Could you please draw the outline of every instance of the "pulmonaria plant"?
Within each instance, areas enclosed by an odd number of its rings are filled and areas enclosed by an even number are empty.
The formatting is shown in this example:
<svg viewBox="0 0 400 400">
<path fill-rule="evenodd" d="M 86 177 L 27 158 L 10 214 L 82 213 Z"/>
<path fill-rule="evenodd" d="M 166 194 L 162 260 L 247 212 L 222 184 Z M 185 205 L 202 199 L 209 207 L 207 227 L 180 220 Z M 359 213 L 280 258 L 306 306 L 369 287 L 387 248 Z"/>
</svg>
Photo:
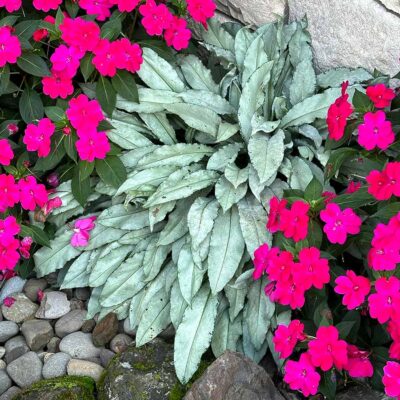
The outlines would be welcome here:
<svg viewBox="0 0 400 400">
<path fill-rule="evenodd" d="M 275 302 L 292 310 L 293 320 L 287 325 L 278 325 L 273 340 L 275 350 L 283 362 L 284 380 L 291 389 L 300 391 L 306 397 L 321 393 L 329 399 L 334 399 L 336 391 L 353 381 L 368 378 L 375 388 L 384 390 L 388 396 L 400 399 L 400 245 L 398 239 L 400 232 L 400 171 L 398 137 L 400 130 L 400 99 L 389 85 L 392 81 L 386 77 L 373 80 L 365 87 L 351 88 L 348 82 L 343 82 L 341 95 L 330 107 L 327 114 L 327 138 L 324 144 L 328 159 L 323 180 L 313 179 L 304 190 L 287 190 L 281 199 L 275 197 L 270 200 L 268 221 L 266 227 L 274 236 L 273 245 L 264 244 L 255 251 L 253 279 L 260 280 L 265 274 L 268 283 L 265 288 L 265 295 Z"/>
</svg>

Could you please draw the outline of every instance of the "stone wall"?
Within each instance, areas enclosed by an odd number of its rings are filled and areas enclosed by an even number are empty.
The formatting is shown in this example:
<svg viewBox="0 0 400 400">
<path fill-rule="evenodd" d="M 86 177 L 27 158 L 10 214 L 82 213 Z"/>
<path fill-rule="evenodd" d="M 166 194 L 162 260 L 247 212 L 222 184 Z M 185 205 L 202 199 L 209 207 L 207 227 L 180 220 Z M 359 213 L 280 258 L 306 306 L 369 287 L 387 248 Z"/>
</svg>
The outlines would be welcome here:
<svg viewBox="0 0 400 400">
<path fill-rule="evenodd" d="M 256 25 L 271 21 L 279 17 L 292 20 L 307 16 L 315 54 L 316 66 L 321 70 L 342 66 L 351 67 L 359 66 L 372 70 L 376 68 L 386 73 L 395 74 L 400 70 L 400 0 L 217 0 L 221 12 L 243 22 Z"/>
</svg>

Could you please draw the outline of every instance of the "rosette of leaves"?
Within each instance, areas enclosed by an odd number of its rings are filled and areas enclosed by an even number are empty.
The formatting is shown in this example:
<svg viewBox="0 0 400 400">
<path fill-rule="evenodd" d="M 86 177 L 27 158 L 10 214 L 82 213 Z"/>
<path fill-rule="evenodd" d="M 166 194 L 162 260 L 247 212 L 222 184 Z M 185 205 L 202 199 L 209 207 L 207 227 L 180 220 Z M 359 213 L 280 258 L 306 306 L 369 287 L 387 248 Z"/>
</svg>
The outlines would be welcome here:
<svg viewBox="0 0 400 400">
<path fill-rule="evenodd" d="M 252 281 L 252 254 L 260 244 L 272 241 L 265 228 L 268 199 L 289 188 L 304 190 L 314 176 L 322 182 L 326 157 L 321 149 L 322 137 L 316 126 L 322 126 L 328 106 L 340 95 L 340 88 L 325 88 L 335 81 L 339 87 L 343 76 L 353 74 L 353 82 L 369 78 L 369 74 L 362 70 L 357 72 L 344 70 L 317 77 L 313 68 L 309 36 L 303 23 L 269 24 L 255 31 L 235 23 L 221 25 L 214 20 L 203 34 L 203 45 L 208 51 L 208 67 L 194 54 L 182 56 L 170 63 L 150 49 L 144 49 L 144 62 L 138 76 L 144 84 L 138 87 L 139 103 L 118 98 L 110 124 L 115 128 L 108 132 L 110 138 L 124 150 L 121 157 L 129 176 L 118 189 L 99 182 L 93 196 L 109 195 L 112 199 L 98 216 L 89 246 L 77 250 L 69 245 L 71 234 L 64 226 L 65 222 L 83 212 L 65 184 L 61 191 L 64 206 L 56 211 L 51 219 L 60 229 L 50 248 L 42 249 L 34 255 L 39 277 L 60 269 L 59 280 L 63 288 L 90 286 L 93 290 L 89 305 L 88 318 L 100 312 L 100 319 L 112 310 L 122 319 L 128 317 L 132 328 L 136 328 L 136 344 L 140 346 L 154 338 L 172 323 L 175 329 L 175 368 L 180 381 L 187 382 L 196 370 L 202 356 L 210 345 L 216 357 L 228 349 L 240 351 L 259 362 L 271 345 L 270 327 L 290 319 L 290 313 L 280 313 L 264 293 L 265 281 Z M 94 97 L 93 87 L 85 86 L 86 93 Z"/>
</svg>

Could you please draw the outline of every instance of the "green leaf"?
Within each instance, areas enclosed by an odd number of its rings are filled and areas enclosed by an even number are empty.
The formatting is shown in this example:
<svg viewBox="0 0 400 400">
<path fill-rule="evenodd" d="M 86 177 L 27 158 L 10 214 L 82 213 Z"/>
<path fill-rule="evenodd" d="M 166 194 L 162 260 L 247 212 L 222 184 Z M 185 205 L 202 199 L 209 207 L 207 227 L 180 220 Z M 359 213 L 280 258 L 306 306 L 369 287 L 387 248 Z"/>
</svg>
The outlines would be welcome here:
<svg viewBox="0 0 400 400">
<path fill-rule="evenodd" d="M 48 236 L 45 231 L 40 228 L 37 226 L 33 225 L 29 225 L 29 226 L 21 224 L 21 229 L 20 236 L 24 236 L 22 237 L 28 236 L 32 237 L 33 241 L 37 243 L 42 246 L 47 246 L 48 248 L 50 244 Z"/>
<path fill-rule="evenodd" d="M 249 46 L 245 55 L 243 62 L 243 67 L 242 84 L 244 85 L 249 79 L 254 72 L 264 64 L 268 62 L 269 60 L 268 56 L 265 50 L 264 34 L 259 34 L 259 36 L 255 38 Z"/>
<path fill-rule="evenodd" d="M 83 180 L 89 178 L 92 173 L 94 169 L 94 162 L 90 162 L 92 163 L 82 160 L 80 160 L 78 164 L 79 165 L 80 179 Z"/>
<path fill-rule="evenodd" d="M 237 203 L 246 195 L 248 186 L 247 183 L 243 183 L 236 188 L 224 177 L 226 176 L 221 176 L 217 182 L 215 186 L 215 195 L 222 208 L 224 212 L 231 208 L 235 204 Z"/>
<path fill-rule="evenodd" d="M 0 27 L 5 26 L 13 26 L 18 19 L 20 17 L 17 15 L 8 15 L 0 20 Z"/>
<path fill-rule="evenodd" d="M 112 79 L 112 84 L 117 93 L 122 97 L 127 100 L 137 103 L 139 103 L 139 96 L 137 86 L 133 74 L 127 71 L 123 70 L 119 70 L 116 74 Z"/>
<path fill-rule="evenodd" d="M 331 370 L 326 372 L 323 372 L 323 374 L 319 387 L 319 392 L 323 394 L 327 400 L 334 400 L 336 397 L 336 387 L 337 385 L 336 374 L 334 369 Z"/>
<path fill-rule="evenodd" d="M 10 69 L 7 63 L 6 65 L 1 68 L 0 69 L 0 95 L 1 95 L 7 91 L 8 86 L 10 82 Z"/>
<path fill-rule="evenodd" d="M 363 185 L 357 192 L 350 194 L 344 194 L 340 195 L 333 199 L 333 202 L 340 205 L 341 208 L 344 209 L 349 207 L 354 209 L 376 202 L 376 200 L 373 196 L 368 193 L 368 187 Z"/>
<path fill-rule="evenodd" d="M 111 41 L 115 39 L 119 36 L 122 29 L 121 20 L 118 18 L 114 18 L 116 19 L 111 19 L 105 23 L 103 25 L 101 29 L 101 38 L 103 39 L 107 39 Z"/>
<path fill-rule="evenodd" d="M 75 288 L 82 287 L 87 287 L 89 284 L 89 279 L 90 273 L 87 272 L 87 268 L 89 261 L 92 256 L 93 252 L 87 251 L 81 254 L 71 265 L 68 270 L 63 280 L 61 285 L 61 289 Z"/>
<path fill-rule="evenodd" d="M 170 145 L 177 143 L 176 133 L 174 128 L 169 121 L 165 113 L 154 113 L 152 114 L 142 114 L 141 118 L 146 124 L 150 130 L 152 135 L 153 136 L 160 141 L 165 144 Z"/>
<path fill-rule="evenodd" d="M 315 91 L 316 83 L 316 77 L 313 65 L 312 60 L 306 59 L 298 64 L 294 72 L 293 79 L 292 83 L 290 87 L 290 100 L 293 106 L 294 105 L 300 102 L 313 95 Z"/>
<path fill-rule="evenodd" d="M 98 159 L 95 160 L 96 171 L 102 180 L 103 182 L 116 188 L 120 187 L 126 180 L 127 178 L 126 168 L 118 156 L 107 156 L 104 160 Z"/>
<path fill-rule="evenodd" d="M 55 106 L 49 106 L 44 108 L 45 115 L 54 122 L 58 122 L 66 118 L 65 112 L 62 108 Z"/>
<path fill-rule="evenodd" d="M 80 65 L 80 69 L 85 81 L 86 82 L 87 82 L 94 71 L 95 68 L 92 62 L 94 55 L 91 53 L 87 53 L 81 60 Z"/>
<path fill-rule="evenodd" d="M 356 323 L 356 321 L 340 321 L 336 326 L 337 330 L 338 329 L 340 336 L 341 339 L 346 340 L 351 331 L 355 325 Z"/>
<path fill-rule="evenodd" d="M 52 138 L 51 142 L 51 149 L 50 154 L 46 157 L 39 158 L 34 168 L 35 171 L 48 171 L 54 168 L 58 165 L 65 155 L 65 149 L 62 144 L 63 138 L 59 134 L 55 134 Z"/>
<path fill-rule="evenodd" d="M 25 72 L 31 75 L 38 77 L 44 77 L 50 75 L 50 71 L 46 63 L 43 58 L 36 54 L 28 52 L 23 52 L 23 54 L 18 58 L 17 63 L 18 67 Z"/>
<path fill-rule="evenodd" d="M 42 101 L 38 93 L 32 89 L 26 88 L 23 92 L 20 99 L 19 104 L 19 110 L 22 118 L 27 124 L 39 119 L 43 118 L 44 114 L 44 109 Z"/>
<path fill-rule="evenodd" d="M 18 36 L 21 39 L 30 40 L 33 34 L 37 29 L 39 26 L 40 20 L 24 20 L 15 25 L 14 30 L 15 28 L 14 34 Z"/>
<path fill-rule="evenodd" d="M 69 134 L 71 135 L 66 135 L 63 140 L 64 150 L 65 148 L 66 153 L 70 159 L 72 159 L 76 164 L 77 162 L 77 152 L 75 144 L 77 140 L 76 136 L 73 134 Z"/>
<path fill-rule="evenodd" d="M 388 204 L 379 209 L 377 212 L 370 216 L 370 218 L 374 218 L 379 220 L 381 222 L 386 222 L 391 218 L 396 215 L 400 212 L 400 203 L 398 202 L 394 203 Z"/>
<path fill-rule="evenodd" d="M 373 108 L 373 104 L 369 97 L 364 93 L 356 89 L 355 90 L 352 101 L 353 105 L 355 108 L 357 112 L 364 112 L 371 111 Z"/>
<path fill-rule="evenodd" d="M 336 150 L 332 151 L 325 168 L 325 179 L 328 180 L 335 176 L 340 169 L 343 163 L 349 159 L 353 158 L 359 153 L 356 149 L 350 148 L 341 148 Z"/>
<path fill-rule="evenodd" d="M 345 68 L 337 68 L 335 69 L 331 69 L 317 76 L 317 80 L 318 86 L 324 88 L 335 87 L 339 87 L 343 82 L 348 81 L 350 85 L 357 83 L 366 81 L 372 79 L 372 76 L 369 72 L 362 68 L 353 69 Z"/>
<path fill-rule="evenodd" d="M 305 200 L 309 202 L 315 201 L 321 198 L 322 196 L 323 189 L 323 185 L 321 183 L 318 179 L 314 177 L 308 185 L 305 190 L 304 195 Z"/>
<path fill-rule="evenodd" d="M 78 164 L 74 169 L 74 174 L 71 183 L 71 187 L 72 193 L 74 197 L 82 207 L 84 207 L 89 196 L 91 192 L 90 178 L 81 179 L 81 172 Z"/>
<path fill-rule="evenodd" d="M 111 117 L 116 105 L 116 93 L 111 83 L 108 79 L 101 75 L 97 83 L 96 88 L 96 97 L 100 104 L 103 110 Z"/>
<path fill-rule="evenodd" d="M 241 317 L 237 318 L 232 322 L 230 320 L 228 311 L 224 311 L 216 322 L 212 340 L 211 345 L 215 357 L 219 357 L 221 355 L 227 350 L 236 351 L 237 343 L 239 339 L 242 334 L 242 321 Z"/>
<path fill-rule="evenodd" d="M 322 229 L 320 225 L 316 220 L 310 219 L 308 227 L 308 234 L 307 238 L 309 246 L 313 246 L 319 249 L 321 246 L 323 238 L 323 234 Z"/>
</svg>

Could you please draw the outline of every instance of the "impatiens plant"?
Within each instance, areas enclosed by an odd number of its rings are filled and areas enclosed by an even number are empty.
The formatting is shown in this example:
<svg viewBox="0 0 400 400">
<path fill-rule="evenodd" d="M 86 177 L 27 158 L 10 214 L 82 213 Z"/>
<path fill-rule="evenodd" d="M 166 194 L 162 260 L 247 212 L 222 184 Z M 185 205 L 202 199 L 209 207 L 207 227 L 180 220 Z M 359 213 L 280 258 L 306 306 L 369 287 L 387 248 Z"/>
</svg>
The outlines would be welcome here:
<svg viewBox="0 0 400 400">
<path fill-rule="evenodd" d="M 293 320 L 277 326 L 272 341 L 282 363 L 284 380 L 291 389 L 300 391 L 306 397 L 321 393 L 328 399 L 336 399 L 336 391 L 367 377 L 374 388 L 384 390 L 388 396 L 400 399 L 400 277 L 399 273 L 400 249 L 398 238 L 400 234 L 400 174 L 398 135 L 400 131 L 400 99 L 389 85 L 398 81 L 382 77 L 362 86 L 358 84 L 350 102 L 349 82 L 342 83 L 342 93 L 329 108 L 327 115 L 328 136 L 324 146 L 329 158 L 325 166 L 324 181 L 314 177 L 303 190 L 285 190 L 281 198 L 271 198 L 266 229 L 274 234 L 272 244 L 262 244 L 255 252 L 253 278 L 256 282 L 266 277 L 265 295 L 285 309 L 291 309 Z"/>
<path fill-rule="evenodd" d="M 143 50 L 143 62 L 139 71 L 138 102 L 117 96 L 116 108 L 106 121 L 114 128 L 107 132 L 108 137 L 123 150 L 120 157 L 128 173 L 117 189 L 93 176 L 87 184 L 94 188 L 85 211 L 70 193 L 74 181 L 60 184 L 55 195 L 62 199 L 63 204 L 48 220 L 59 228 L 50 248 L 43 248 L 35 254 L 36 271 L 40 277 L 59 269 L 59 282 L 62 288 L 89 286 L 93 289 L 87 312 L 89 318 L 98 313 L 100 319 L 110 312 L 116 312 L 120 318 L 129 318 L 132 329 L 136 329 L 136 344 L 140 346 L 153 339 L 172 323 L 175 329 L 175 368 L 180 381 L 187 382 L 196 370 L 203 354 L 210 346 L 217 357 L 227 349 L 239 351 L 259 362 L 270 348 L 274 352 L 271 329 L 290 320 L 290 311 L 279 308 L 264 293 L 267 277 L 252 281 L 254 251 L 263 243 L 271 246 L 272 234 L 265 229 L 270 198 L 283 195 L 284 190 L 303 191 L 315 175 L 323 183 L 323 168 L 329 158 L 321 146 L 323 138 L 317 128 L 326 126 L 325 119 L 328 107 L 342 93 L 339 87 L 344 74 L 355 83 L 373 78 L 363 69 L 333 71 L 317 76 L 312 66 L 312 53 L 304 23 L 268 24 L 255 31 L 236 23 L 220 24 L 212 19 L 202 33 L 202 45 L 207 51 L 207 67 L 199 56 L 206 51 L 183 55 L 167 60 L 148 47 Z M 277 207 L 285 209 L 285 232 L 288 238 L 306 239 L 311 206 L 297 201 L 290 208 L 276 200 Z M 308 286 L 322 287 L 329 279 L 328 264 L 317 251 L 304 251 L 304 262 L 314 263 L 325 272 L 319 276 L 306 272 Z M 76 220 L 97 215 L 87 246 L 71 247 L 71 240 L 76 235 L 65 224 L 78 228 Z M 84 94 L 91 99 L 96 97 L 98 83 L 83 85 Z M 287 253 L 281 255 L 282 267 L 296 261 Z M 281 286 L 281 297 L 290 303 L 286 286 Z M 120 179 L 116 170 L 115 179 Z"/>
</svg>

